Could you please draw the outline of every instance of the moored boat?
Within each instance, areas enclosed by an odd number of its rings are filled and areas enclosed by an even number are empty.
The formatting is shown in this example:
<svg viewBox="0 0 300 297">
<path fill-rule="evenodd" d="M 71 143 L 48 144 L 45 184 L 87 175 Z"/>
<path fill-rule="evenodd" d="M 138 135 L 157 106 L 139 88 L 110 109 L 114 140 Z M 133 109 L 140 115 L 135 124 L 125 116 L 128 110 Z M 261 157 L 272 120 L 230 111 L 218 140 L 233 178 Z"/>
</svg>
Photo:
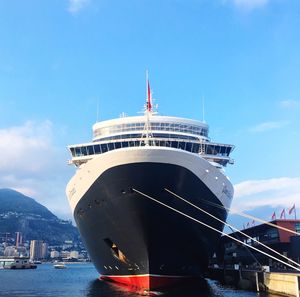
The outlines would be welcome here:
<svg viewBox="0 0 300 297">
<path fill-rule="evenodd" d="M 28 257 L 0 257 L 0 269 L 36 269 L 37 267 L 38 266 L 33 263 L 32 263 Z"/>
</svg>

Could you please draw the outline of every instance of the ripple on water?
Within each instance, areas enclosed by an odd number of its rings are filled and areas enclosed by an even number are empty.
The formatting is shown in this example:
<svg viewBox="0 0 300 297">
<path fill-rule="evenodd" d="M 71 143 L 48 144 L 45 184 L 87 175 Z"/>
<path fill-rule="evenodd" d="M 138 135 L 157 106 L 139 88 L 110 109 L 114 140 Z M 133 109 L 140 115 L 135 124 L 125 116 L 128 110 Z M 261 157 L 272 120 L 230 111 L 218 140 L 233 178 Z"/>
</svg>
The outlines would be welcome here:
<svg viewBox="0 0 300 297">
<path fill-rule="evenodd" d="M 0 297 L 137 297 L 150 295 L 143 292 L 130 292 L 124 287 L 97 280 L 98 274 L 91 263 L 86 264 L 67 264 L 67 269 L 58 270 L 53 268 L 53 265 L 49 264 L 38 265 L 38 268 L 34 270 L 0 270 Z M 218 282 L 209 280 L 197 284 L 196 286 L 192 286 L 173 289 L 166 293 L 157 295 L 167 297 L 257 297 L 270 296 L 275 297 L 275 295 L 256 294 L 255 292 L 250 292 L 235 290 L 231 288 L 222 287 Z"/>
</svg>

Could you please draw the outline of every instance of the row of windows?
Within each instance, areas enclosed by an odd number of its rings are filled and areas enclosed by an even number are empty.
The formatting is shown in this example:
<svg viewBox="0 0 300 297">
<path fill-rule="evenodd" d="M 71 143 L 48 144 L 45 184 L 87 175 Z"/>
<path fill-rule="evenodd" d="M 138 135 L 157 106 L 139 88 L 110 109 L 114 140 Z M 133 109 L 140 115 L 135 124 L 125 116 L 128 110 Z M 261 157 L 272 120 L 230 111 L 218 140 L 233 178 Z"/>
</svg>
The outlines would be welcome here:
<svg viewBox="0 0 300 297">
<path fill-rule="evenodd" d="M 275 228 L 273 228 L 269 230 L 266 233 L 260 234 L 257 235 L 256 238 L 258 241 L 265 242 L 277 240 L 279 239 L 279 233 L 277 229 Z"/>
<path fill-rule="evenodd" d="M 277 229 L 271 229 L 266 232 L 267 233 L 261 234 L 259 234 L 251 238 L 254 238 L 252 239 L 249 238 L 245 238 L 244 237 L 243 242 L 248 244 L 251 245 L 255 245 L 257 244 L 253 239 L 260 242 L 267 242 L 272 241 L 279 240 L 279 234 Z M 228 242 L 230 243 L 226 243 L 225 246 L 227 250 L 231 249 L 235 249 L 237 248 L 237 244 L 234 242 Z"/>
<path fill-rule="evenodd" d="M 159 138 L 178 139 L 197 140 L 199 138 L 190 136 L 184 135 L 173 134 L 159 133 L 151 133 L 151 137 L 155 138 Z M 114 140 L 122 139 L 120 140 L 131 138 L 142 138 L 142 134 L 141 133 L 138 133 L 134 134 L 126 134 L 113 136 L 102 138 L 94 141 Z"/>
<path fill-rule="evenodd" d="M 184 124 L 170 123 L 159 123 L 154 122 L 150 123 L 150 129 L 153 130 L 172 131 L 177 132 L 181 132 L 199 135 L 203 136 L 208 137 L 208 130 L 207 128 L 195 125 Z M 129 131 L 142 130 L 145 128 L 145 122 L 141 122 L 139 123 L 133 123 L 117 125 L 100 128 L 94 131 L 94 137 L 116 133 Z"/>
<path fill-rule="evenodd" d="M 272 241 L 279 240 L 279 234 L 278 229 L 274 228 L 272 228 L 267 231 L 267 232 L 258 234 L 254 237 L 252 238 L 254 239 L 261 242 L 267 242 Z M 229 242 L 225 244 L 226 249 L 228 249 L 232 248 L 236 249 L 236 243 L 233 242 Z M 256 244 L 254 241 L 248 238 L 246 238 L 242 240 L 244 241 L 244 242 L 251 245 Z M 295 231 L 299 233 L 300 235 L 300 223 L 295 223 Z"/>
<path fill-rule="evenodd" d="M 161 140 L 149 140 L 149 146 L 155 146 L 170 147 L 184 150 L 195 153 L 199 153 L 211 155 L 215 155 L 227 157 L 229 154 L 232 148 L 230 147 L 215 145 L 199 144 L 199 143 L 179 141 Z M 71 147 L 70 149 L 73 157 L 87 156 L 90 155 L 105 153 L 105 152 L 121 148 L 132 147 L 136 147 L 145 145 L 144 140 L 133 140 L 129 141 L 115 142 L 100 144 L 96 144 L 87 146 L 83 146 Z"/>
</svg>

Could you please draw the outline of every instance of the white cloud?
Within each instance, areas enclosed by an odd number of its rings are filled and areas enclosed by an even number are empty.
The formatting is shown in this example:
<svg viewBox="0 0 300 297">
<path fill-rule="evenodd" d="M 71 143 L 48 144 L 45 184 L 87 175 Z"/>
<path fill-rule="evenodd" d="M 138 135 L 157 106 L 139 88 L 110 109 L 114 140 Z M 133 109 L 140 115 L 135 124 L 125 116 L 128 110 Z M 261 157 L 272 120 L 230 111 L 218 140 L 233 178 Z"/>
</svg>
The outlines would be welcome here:
<svg viewBox="0 0 300 297">
<path fill-rule="evenodd" d="M 5 129 L 0 129 L 0 149 L 1 153 L 4 158 L 0 158 L 0 172 L 8 172 L 18 169 L 21 173 L 24 170 L 28 172 L 38 172 L 43 167 L 45 162 L 48 162 L 47 157 L 51 150 L 52 128 L 52 124 L 49 120 L 41 123 L 36 123 L 29 121 L 22 126 L 12 127 Z"/>
<path fill-rule="evenodd" d="M 268 122 L 264 122 L 254 126 L 249 129 L 251 133 L 252 132 L 255 133 L 259 132 L 263 132 L 276 129 L 279 129 L 288 125 L 289 125 L 289 122 L 285 121 L 270 121 Z"/>
<path fill-rule="evenodd" d="M 71 215 L 65 194 L 65 187 L 69 177 L 71 176 L 73 170 L 67 166 L 67 161 L 68 157 L 65 147 L 57 147 L 53 144 L 54 132 L 58 129 L 54 129 L 54 125 L 49 121 L 38 122 L 28 121 L 22 125 L 0 129 L 0 150 L 1 154 L 0 163 L 0 188 L 11 188 L 16 190 L 35 199 L 56 213 L 66 214 Z"/>
<path fill-rule="evenodd" d="M 298 101 L 294 100 L 283 100 L 279 102 L 279 106 L 282 108 L 289 109 L 296 108 L 300 106 L 300 103 Z"/>
<path fill-rule="evenodd" d="M 82 10 L 87 4 L 88 4 L 89 0 L 68 0 L 69 3 L 68 10 L 70 13 L 75 14 Z"/>
<path fill-rule="evenodd" d="M 225 0 L 222 2 L 226 3 L 230 3 L 237 7 L 237 8 L 245 10 L 252 10 L 254 9 L 263 7 L 270 3 L 271 0 Z"/>
<path fill-rule="evenodd" d="M 251 180 L 242 182 L 234 186 L 235 190 L 234 202 L 233 203 L 233 208 L 246 210 L 251 209 L 262 206 L 269 206 L 276 207 L 278 206 L 291 207 L 295 202 L 299 207 L 300 203 L 300 177 L 293 178 L 284 177 L 280 178 L 275 178 L 263 180 Z"/>
</svg>

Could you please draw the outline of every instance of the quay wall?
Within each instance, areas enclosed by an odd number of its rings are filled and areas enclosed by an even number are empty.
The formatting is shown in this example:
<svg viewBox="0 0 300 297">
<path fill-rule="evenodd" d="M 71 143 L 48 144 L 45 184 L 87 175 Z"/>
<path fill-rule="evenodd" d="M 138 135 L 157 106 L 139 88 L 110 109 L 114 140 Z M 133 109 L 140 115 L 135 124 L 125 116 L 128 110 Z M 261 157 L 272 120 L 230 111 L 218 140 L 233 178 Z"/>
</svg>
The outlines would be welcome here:
<svg viewBox="0 0 300 297">
<path fill-rule="evenodd" d="M 234 286 L 239 289 L 255 291 L 264 291 L 278 294 L 283 296 L 287 296 L 300 297 L 299 293 L 300 287 L 300 274 L 284 272 L 267 272 L 250 270 L 236 269 L 217 269 L 209 269 L 207 277 L 213 279 L 220 281 L 222 284 Z"/>
<path fill-rule="evenodd" d="M 285 296 L 294 296 L 299 297 L 299 284 L 298 282 L 300 277 L 296 274 L 281 273 L 277 273 L 273 272 L 275 273 L 265 273 L 264 280 L 264 284 L 268 292 L 279 293 Z"/>
</svg>

